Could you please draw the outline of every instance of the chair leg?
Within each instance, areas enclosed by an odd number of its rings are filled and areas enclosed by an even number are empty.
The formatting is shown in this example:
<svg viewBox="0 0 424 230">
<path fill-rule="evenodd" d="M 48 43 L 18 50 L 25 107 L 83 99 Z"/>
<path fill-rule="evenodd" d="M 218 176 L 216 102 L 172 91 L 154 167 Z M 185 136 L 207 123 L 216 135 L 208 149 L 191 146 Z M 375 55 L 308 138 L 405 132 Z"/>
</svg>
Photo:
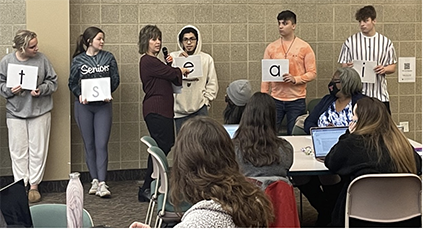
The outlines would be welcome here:
<svg viewBox="0 0 424 230">
<path fill-rule="evenodd" d="M 153 202 L 151 210 L 152 210 L 150 213 L 148 223 L 149 227 L 151 224 L 152 219 L 153 215 L 153 212 L 156 202 Z"/>
<path fill-rule="evenodd" d="M 151 209 L 152 211 L 152 206 L 153 200 L 151 199 L 148 206 L 146 215 L 145 222 L 146 224 L 150 225 L 149 218 L 149 217 L 152 212 Z"/>
</svg>

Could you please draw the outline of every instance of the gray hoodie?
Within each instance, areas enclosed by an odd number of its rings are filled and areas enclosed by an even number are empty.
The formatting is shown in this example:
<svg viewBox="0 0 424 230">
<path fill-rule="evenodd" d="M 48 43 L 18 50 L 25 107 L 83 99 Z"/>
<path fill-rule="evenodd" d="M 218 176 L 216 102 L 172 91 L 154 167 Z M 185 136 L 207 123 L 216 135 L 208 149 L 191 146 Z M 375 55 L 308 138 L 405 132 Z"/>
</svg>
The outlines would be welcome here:
<svg viewBox="0 0 424 230">
<path fill-rule="evenodd" d="M 6 108 L 6 118 L 32 118 L 40 116 L 52 110 L 53 106 L 53 100 L 51 94 L 57 90 L 57 75 L 46 56 L 39 52 L 33 57 L 25 61 L 20 61 L 16 58 L 15 51 L 5 56 L 0 63 L 0 95 L 7 99 Z M 37 88 L 39 89 L 40 95 L 34 98 L 31 94 L 31 90 L 24 90 L 20 93 L 16 95 L 12 93 L 11 88 L 6 87 L 8 63 L 15 64 L 33 66 L 38 66 L 38 71 Z"/>
<path fill-rule="evenodd" d="M 184 52 L 183 48 L 183 44 L 179 42 L 179 36 L 184 28 L 190 27 L 196 30 L 198 34 L 197 42 L 197 46 L 195 50 L 193 55 L 200 55 L 202 64 L 203 76 L 198 78 L 198 81 L 188 81 L 183 79 L 182 87 L 182 93 L 173 95 L 175 99 L 174 106 L 175 118 L 181 118 L 189 115 L 197 111 L 205 105 L 209 107 L 211 102 L 216 98 L 218 91 L 218 86 L 217 77 L 214 64 L 213 58 L 208 54 L 201 51 L 202 45 L 202 41 L 200 31 L 195 27 L 191 25 L 187 25 L 181 29 L 177 36 L 177 41 L 180 51 L 175 51 L 170 54 L 173 58 L 180 57 L 181 52 Z"/>
</svg>

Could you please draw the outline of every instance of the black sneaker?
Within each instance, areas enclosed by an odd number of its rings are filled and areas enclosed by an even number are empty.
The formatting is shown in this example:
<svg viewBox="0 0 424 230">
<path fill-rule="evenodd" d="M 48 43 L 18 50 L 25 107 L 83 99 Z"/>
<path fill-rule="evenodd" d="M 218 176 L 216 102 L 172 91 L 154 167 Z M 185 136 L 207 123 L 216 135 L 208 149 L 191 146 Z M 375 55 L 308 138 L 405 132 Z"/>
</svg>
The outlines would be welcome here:
<svg viewBox="0 0 424 230">
<path fill-rule="evenodd" d="M 149 202 L 150 200 L 150 189 L 148 188 L 143 190 L 140 186 L 139 188 L 138 197 L 138 201 L 141 202 Z"/>
</svg>

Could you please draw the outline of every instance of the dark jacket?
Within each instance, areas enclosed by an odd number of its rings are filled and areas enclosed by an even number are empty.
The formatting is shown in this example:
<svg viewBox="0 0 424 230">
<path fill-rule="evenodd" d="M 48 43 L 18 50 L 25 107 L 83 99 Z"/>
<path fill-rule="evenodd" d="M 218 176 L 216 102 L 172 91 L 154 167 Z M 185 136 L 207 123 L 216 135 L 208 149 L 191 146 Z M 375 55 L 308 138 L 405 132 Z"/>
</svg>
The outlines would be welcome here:
<svg viewBox="0 0 424 230">
<path fill-rule="evenodd" d="M 332 94 L 326 94 L 321 100 L 314 108 L 307 118 L 305 119 L 304 126 L 304 131 L 308 134 L 310 134 L 310 128 L 313 127 L 317 127 L 318 125 L 318 120 L 321 115 L 326 111 L 333 102 L 337 100 L 337 97 L 330 95 Z M 356 101 L 366 96 L 361 93 L 357 93 L 352 95 L 352 106 L 356 105 Z"/>
<path fill-rule="evenodd" d="M 343 227 L 345 218 L 345 206 L 347 189 L 351 181 L 357 177 L 365 174 L 380 173 L 391 173 L 396 172 L 394 165 L 389 155 L 386 153 L 379 163 L 376 149 L 367 149 L 364 145 L 364 140 L 366 137 L 358 135 L 350 134 L 348 130 L 339 139 L 338 143 L 334 145 L 325 159 L 325 166 L 333 173 L 338 174 L 342 177 L 342 181 L 344 184 L 341 192 L 339 196 L 332 214 L 332 220 L 331 225 L 334 226 Z M 415 151 L 415 159 L 417 166 L 417 174 L 421 176 L 422 166 L 422 161 L 420 156 Z M 386 146 L 382 143 L 382 152 L 388 152 Z"/>
</svg>

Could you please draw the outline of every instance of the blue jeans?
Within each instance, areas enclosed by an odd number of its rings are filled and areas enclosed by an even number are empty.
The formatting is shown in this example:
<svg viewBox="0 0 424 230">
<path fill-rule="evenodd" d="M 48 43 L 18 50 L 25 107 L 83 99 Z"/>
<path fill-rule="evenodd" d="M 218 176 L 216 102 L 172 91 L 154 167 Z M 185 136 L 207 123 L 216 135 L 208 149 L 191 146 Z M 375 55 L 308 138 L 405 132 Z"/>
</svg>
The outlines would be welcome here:
<svg viewBox="0 0 424 230">
<path fill-rule="evenodd" d="M 276 106 L 277 118 L 276 123 L 277 133 L 279 129 L 282 121 L 283 120 L 285 115 L 287 115 L 287 134 L 290 135 L 292 134 L 292 130 L 294 126 L 297 117 L 306 113 L 306 103 L 304 98 L 295 100 L 293 101 L 281 101 L 274 98 L 274 99 Z"/>
<path fill-rule="evenodd" d="M 184 122 L 193 117 L 198 116 L 208 116 L 208 110 L 206 105 L 203 105 L 199 110 L 187 116 L 179 118 L 174 118 L 176 129 L 176 134 L 178 134 Z"/>
</svg>

